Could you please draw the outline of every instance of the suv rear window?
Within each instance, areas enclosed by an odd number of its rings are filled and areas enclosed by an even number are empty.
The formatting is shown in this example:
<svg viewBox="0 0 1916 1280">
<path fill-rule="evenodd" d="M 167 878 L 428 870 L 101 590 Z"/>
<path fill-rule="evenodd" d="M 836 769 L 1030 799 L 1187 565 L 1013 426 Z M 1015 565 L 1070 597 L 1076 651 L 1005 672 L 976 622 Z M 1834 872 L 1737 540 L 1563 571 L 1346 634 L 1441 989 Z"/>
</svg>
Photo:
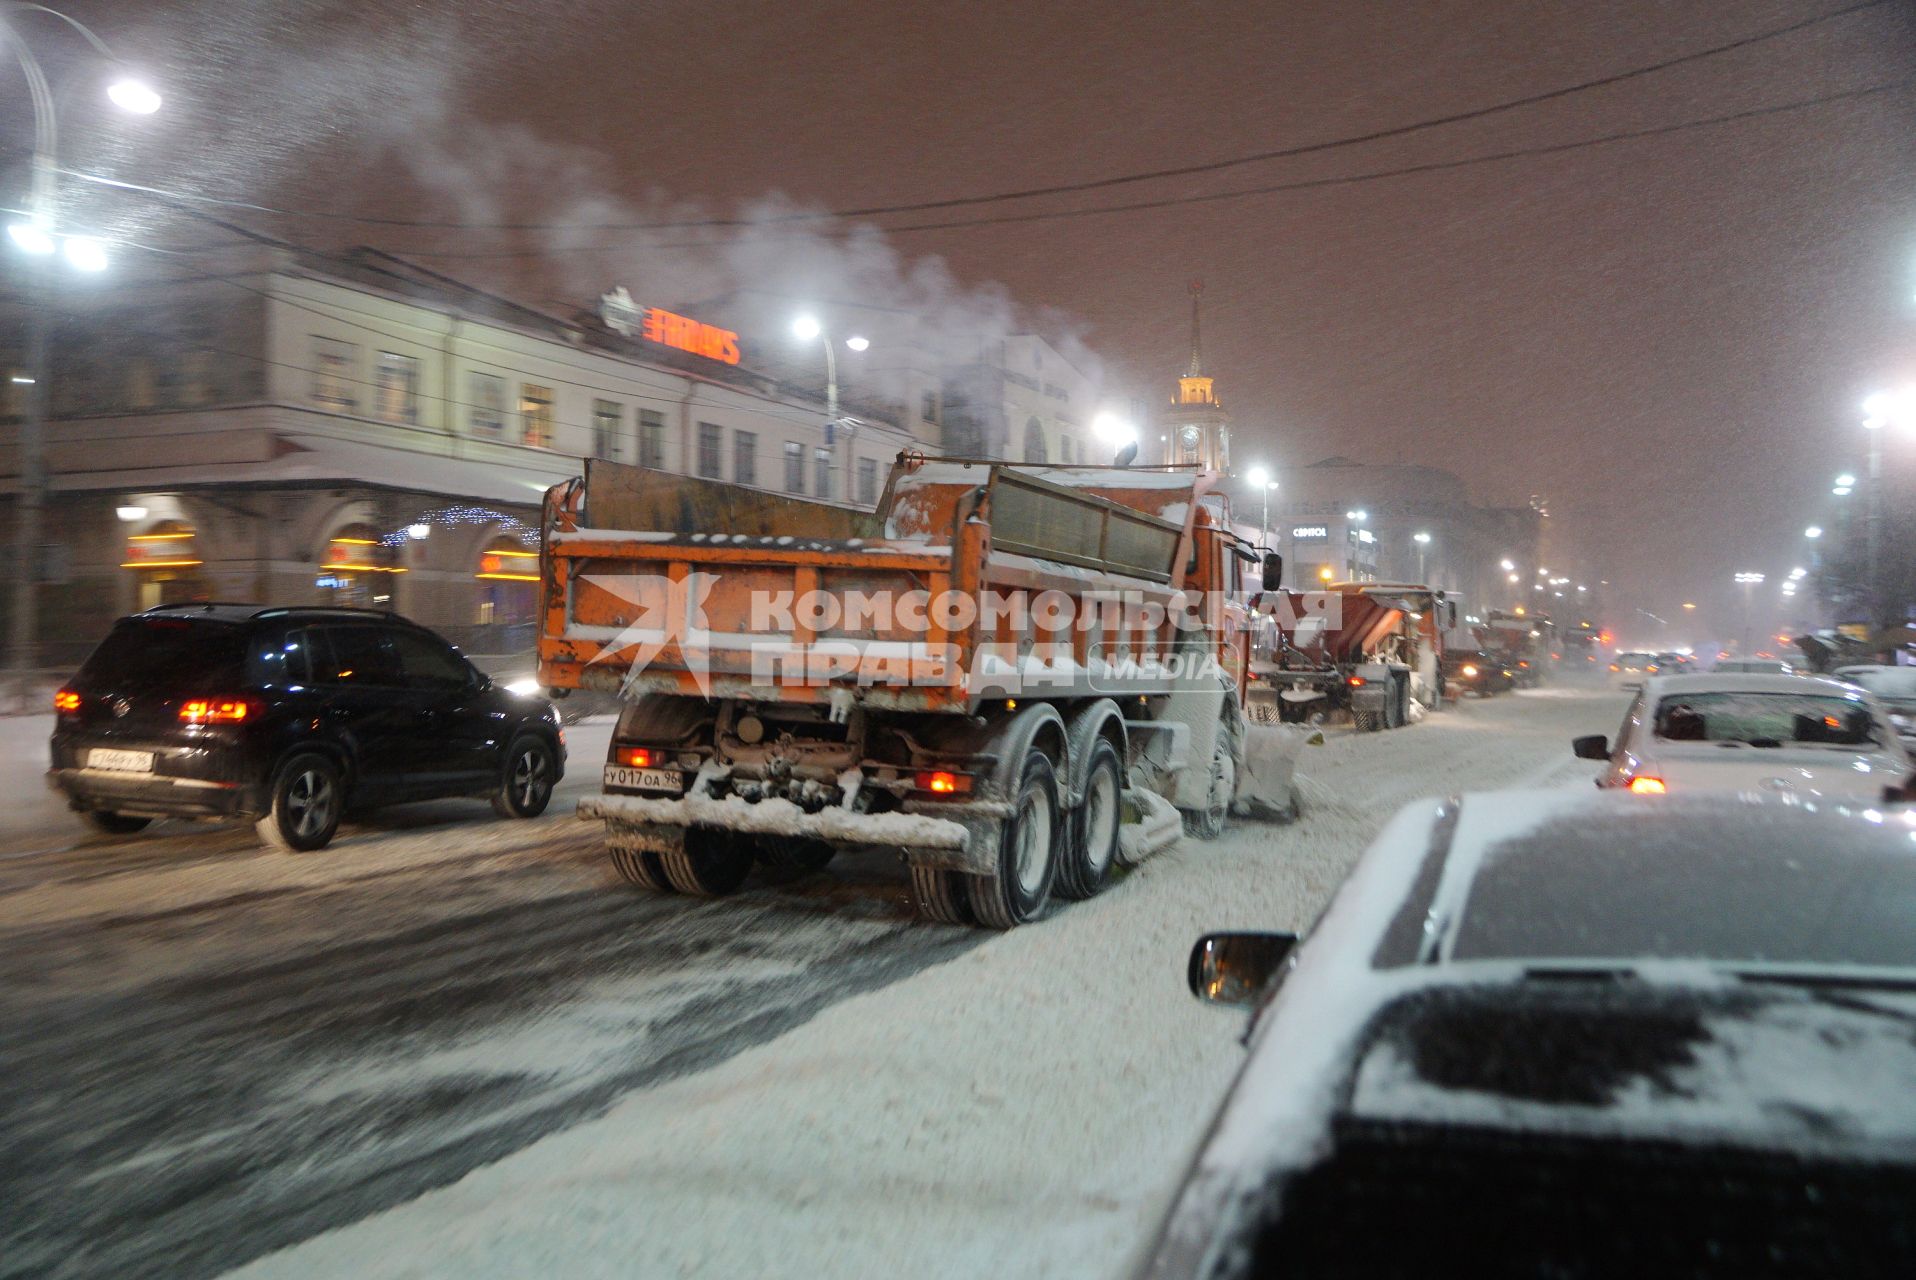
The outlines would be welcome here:
<svg viewBox="0 0 1916 1280">
<path fill-rule="evenodd" d="M 242 680 L 245 669 L 246 632 L 241 627 L 222 622 L 161 617 L 125 619 L 117 623 L 80 669 L 74 687 L 84 690 L 171 687 L 203 689 L 215 685 L 235 686 Z"/>
</svg>

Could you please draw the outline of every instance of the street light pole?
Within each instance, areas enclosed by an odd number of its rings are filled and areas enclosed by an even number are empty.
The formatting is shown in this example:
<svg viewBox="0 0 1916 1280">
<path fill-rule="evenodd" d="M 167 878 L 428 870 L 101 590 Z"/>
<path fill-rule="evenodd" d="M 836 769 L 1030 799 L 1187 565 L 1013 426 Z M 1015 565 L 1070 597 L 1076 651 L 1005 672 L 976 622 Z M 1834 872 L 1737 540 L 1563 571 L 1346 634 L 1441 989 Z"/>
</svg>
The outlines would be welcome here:
<svg viewBox="0 0 1916 1280">
<path fill-rule="evenodd" d="M 1867 536 L 1867 569 L 1869 586 L 1870 620 L 1872 632 L 1889 626 L 1885 611 L 1887 593 L 1883 590 L 1881 578 L 1881 554 L 1883 503 L 1882 451 L 1883 421 L 1877 417 L 1865 420 L 1869 442 L 1868 476 L 1869 482 L 1869 502 Z"/>
<path fill-rule="evenodd" d="M 44 567 L 41 541 L 47 482 L 44 449 L 50 400 L 48 320 L 52 288 L 46 259 L 55 252 L 58 217 L 58 136 L 56 102 L 36 57 L 8 20 L 22 13 L 37 13 L 60 19 L 86 40 L 105 60 L 118 66 L 120 60 L 92 30 L 69 15 L 40 4 L 16 2 L 0 5 L 0 39 L 12 47 L 27 84 L 36 123 L 26 221 L 8 227 L 12 243 L 28 254 L 25 297 L 28 310 L 27 387 L 23 418 L 17 438 L 19 482 L 15 508 L 14 577 L 7 663 L 16 698 L 27 699 L 31 671 L 37 667 L 37 594 Z M 119 107 L 137 114 L 148 114 L 160 108 L 160 95 L 134 81 L 122 79 L 109 86 L 108 95 Z M 99 241 L 86 237 L 66 237 L 67 258 L 80 270 L 97 270 L 106 265 Z"/>
</svg>

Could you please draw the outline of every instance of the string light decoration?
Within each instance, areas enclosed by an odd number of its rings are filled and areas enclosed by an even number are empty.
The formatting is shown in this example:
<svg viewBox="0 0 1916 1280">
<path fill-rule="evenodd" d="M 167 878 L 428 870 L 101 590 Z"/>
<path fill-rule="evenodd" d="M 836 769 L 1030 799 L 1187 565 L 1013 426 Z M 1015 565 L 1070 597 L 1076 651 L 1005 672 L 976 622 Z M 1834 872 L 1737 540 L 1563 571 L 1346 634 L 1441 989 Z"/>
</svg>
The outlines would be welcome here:
<svg viewBox="0 0 1916 1280">
<path fill-rule="evenodd" d="M 397 549 L 414 540 L 410 531 L 414 525 L 424 525 L 433 528 L 465 526 L 495 526 L 501 535 L 511 536 L 528 549 L 536 549 L 538 542 L 538 529 L 512 516 L 487 507 L 459 504 L 429 510 L 402 522 L 393 530 L 383 535 L 380 540 L 385 546 Z"/>
</svg>

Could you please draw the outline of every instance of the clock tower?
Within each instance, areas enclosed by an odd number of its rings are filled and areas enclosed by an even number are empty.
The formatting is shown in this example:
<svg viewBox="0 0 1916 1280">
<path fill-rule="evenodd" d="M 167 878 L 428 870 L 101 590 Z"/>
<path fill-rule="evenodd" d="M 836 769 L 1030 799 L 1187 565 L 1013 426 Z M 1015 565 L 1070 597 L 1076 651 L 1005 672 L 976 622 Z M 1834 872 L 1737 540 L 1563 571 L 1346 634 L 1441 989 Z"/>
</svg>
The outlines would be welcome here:
<svg viewBox="0 0 1916 1280">
<path fill-rule="evenodd" d="M 1185 374 L 1179 378 L 1176 398 L 1160 411 L 1158 423 L 1163 462 L 1171 464 L 1196 464 L 1205 469 L 1228 473 L 1230 469 L 1229 448 L 1230 416 L 1214 393 L 1214 379 L 1204 373 L 1201 354 L 1201 308 L 1202 280 L 1193 280 L 1190 285 L 1191 307 L 1191 335 L 1190 358 Z"/>
</svg>

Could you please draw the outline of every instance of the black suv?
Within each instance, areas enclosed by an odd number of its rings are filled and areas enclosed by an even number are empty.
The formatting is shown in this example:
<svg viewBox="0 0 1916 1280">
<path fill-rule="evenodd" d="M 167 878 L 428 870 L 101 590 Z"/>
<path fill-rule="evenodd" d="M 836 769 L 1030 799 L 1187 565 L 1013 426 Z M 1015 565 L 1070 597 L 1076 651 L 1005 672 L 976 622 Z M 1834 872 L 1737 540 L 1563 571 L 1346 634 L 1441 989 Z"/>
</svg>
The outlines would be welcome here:
<svg viewBox="0 0 1916 1280">
<path fill-rule="evenodd" d="M 534 817 L 544 810 L 563 771 L 565 750 L 558 717 L 548 702 L 499 689 L 438 635 L 401 617 L 373 610 L 194 604 L 163 606 L 120 620 L 57 698 L 48 780 L 86 820 L 108 833 L 134 833 L 158 816 L 253 818 L 266 842 L 290 850 L 316 850 L 331 841 L 344 808 L 453 796 L 488 796 L 502 817 Z"/>
</svg>

